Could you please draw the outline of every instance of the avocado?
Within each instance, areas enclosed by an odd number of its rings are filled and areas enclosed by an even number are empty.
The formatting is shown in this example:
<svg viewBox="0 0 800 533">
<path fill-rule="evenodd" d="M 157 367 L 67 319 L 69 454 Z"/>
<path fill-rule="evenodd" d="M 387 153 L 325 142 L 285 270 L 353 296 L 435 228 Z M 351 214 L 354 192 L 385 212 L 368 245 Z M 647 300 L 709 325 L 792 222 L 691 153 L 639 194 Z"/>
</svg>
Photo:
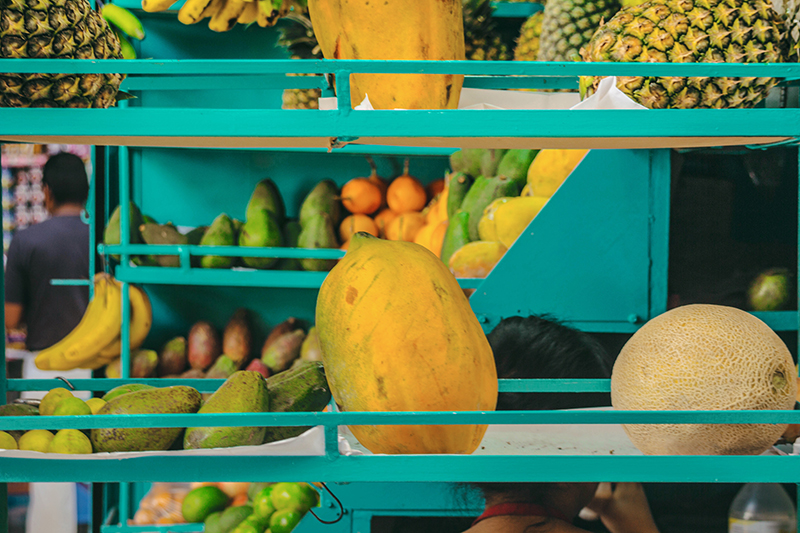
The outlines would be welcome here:
<svg viewBox="0 0 800 533">
<path fill-rule="evenodd" d="M 146 244 L 156 245 L 160 244 L 175 245 L 188 244 L 188 240 L 186 236 L 177 231 L 174 225 L 168 223 L 163 225 L 146 223 L 141 225 L 139 228 L 143 239 Z M 159 255 L 157 256 L 152 256 L 154 261 L 159 265 L 165 267 L 180 267 L 180 258 L 176 255 Z"/>
<path fill-rule="evenodd" d="M 232 221 L 224 212 L 213 221 L 211 225 L 204 234 L 200 241 L 200 245 L 209 246 L 232 246 L 236 244 L 234 237 L 235 232 Z M 233 265 L 234 257 L 228 256 L 202 256 L 200 260 L 200 266 L 203 268 L 229 268 Z"/>
<path fill-rule="evenodd" d="M 269 210 L 262 208 L 251 212 L 242 228 L 238 241 L 240 247 L 279 247 L 283 245 L 283 239 L 280 227 L 276 218 Z M 265 269 L 270 268 L 277 262 L 277 258 L 267 257 L 242 257 L 242 263 L 250 268 Z"/>
<path fill-rule="evenodd" d="M 295 248 L 298 246 L 298 241 L 302 228 L 299 222 L 295 221 L 288 221 L 283 227 L 284 246 Z M 303 270 L 299 259 L 293 258 L 281 258 L 276 269 L 283 270 Z"/>
<path fill-rule="evenodd" d="M 264 209 L 270 211 L 275 219 L 279 224 L 283 223 L 285 216 L 285 206 L 281 195 L 277 187 L 273 181 L 267 178 L 259 182 L 256 186 L 247 205 L 245 218 L 250 219 L 257 210 Z"/>
<path fill-rule="evenodd" d="M 121 244 L 121 226 L 120 228 L 121 207 L 117 206 L 110 217 L 105 229 L 103 242 L 107 245 Z M 139 228 L 144 222 L 141 212 L 133 202 L 129 202 L 129 218 L 130 222 L 129 235 L 130 235 L 129 242 L 132 244 L 138 244 L 143 243 Z M 114 254 L 113 258 L 119 261 L 119 256 Z"/>
<path fill-rule="evenodd" d="M 299 221 L 304 230 L 313 217 L 322 214 L 327 214 L 335 227 L 339 225 L 341 213 L 341 204 L 337 186 L 332 180 L 327 179 L 319 182 L 306 197 L 301 206 L 299 217 Z"/>
</svg>

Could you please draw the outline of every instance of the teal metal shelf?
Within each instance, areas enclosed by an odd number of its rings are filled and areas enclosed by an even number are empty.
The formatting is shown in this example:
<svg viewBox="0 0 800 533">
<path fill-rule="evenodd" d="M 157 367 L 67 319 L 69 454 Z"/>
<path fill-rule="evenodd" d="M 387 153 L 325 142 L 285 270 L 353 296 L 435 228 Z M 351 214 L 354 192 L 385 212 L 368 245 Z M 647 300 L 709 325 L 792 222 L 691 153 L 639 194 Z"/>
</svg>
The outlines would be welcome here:
<svg viewBox="0 0 800 533">
<path fill-rule="evenodd" d="M 494 17 L 503 18 L 527 18 L 535 13 L 543 10 L 545 6 L 541 3 L 533 2 L 491 2 L 494 9 L 493 14 Z"/>
</svg>

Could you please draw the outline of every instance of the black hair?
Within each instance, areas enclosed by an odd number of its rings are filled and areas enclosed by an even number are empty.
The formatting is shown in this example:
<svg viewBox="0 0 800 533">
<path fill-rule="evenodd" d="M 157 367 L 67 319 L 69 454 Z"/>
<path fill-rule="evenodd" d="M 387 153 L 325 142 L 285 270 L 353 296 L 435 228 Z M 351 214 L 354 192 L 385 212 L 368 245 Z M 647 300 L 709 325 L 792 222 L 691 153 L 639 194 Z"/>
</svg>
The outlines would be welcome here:
<svg viewBox="0 0 800 533">
<path fill-rule="evenodd" d="M 61 152 L 49 158 L 44 167 L 42 183 L 50 189 L 52 197 L 56 204 L 85 204 L 88 197 L 89 187 L 85 165 L 81 158 L 71 153 Z"/>
</svg>

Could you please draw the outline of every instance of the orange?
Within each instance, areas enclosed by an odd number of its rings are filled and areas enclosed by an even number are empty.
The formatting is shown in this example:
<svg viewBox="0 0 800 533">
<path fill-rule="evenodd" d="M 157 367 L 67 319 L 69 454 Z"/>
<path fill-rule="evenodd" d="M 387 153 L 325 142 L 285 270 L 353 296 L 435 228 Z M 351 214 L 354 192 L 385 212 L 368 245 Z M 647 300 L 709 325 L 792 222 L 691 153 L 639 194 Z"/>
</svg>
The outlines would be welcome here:
<svg viewBox="0 0 800 533">
<path fill-rule="evenodd" d="M 449 223 L 447 219 L 445 219 L 437 224 L 430 237 L 430 250 L 437 255 L 437 257 L 441 258 L 441 253 L 444 237 Z"/>
<path fill-rule="evenodd" d="M 426 190 L 428 200 L 433 199 L 443 191 L 445 187 L 444 179 L 438 179 L 431 182 L 427 185 Z"/>
<path fill-rule="evenodd" d="M 391 221 L 395 219 L 399 215 L 392 210 L 387 208 L 381 211 L 375 216 L 374 221 L 379 229 L 381 237 L 385 237 L 385 231 Z"/>
<path fill-rule="evenodd" d="M 376 211 L 380 207 L 382 200 L 382 196 L 379 187 L 366 178 L 354 178 L 346 183 L 342 189 L 341 194 L 342 203 L 346 209 L 352 213 L 359 214 L 370 214 Z"/>
<path fill-rule="evenodd" d="M 385 232 L 387 240 L 401 240 L 409 242 L 413 242 L 415 237 L 418 232 L 425 224 L 425 218 L 420 212 L 410 212 L 399 215 L 387 225 Z"/>
<path fill-rule="evenodd" d="M 339 232 L 342 242 L 348 241 L 353 234 L 357 232 L 365 232 L 376 237 L 380 236 L 379 233 L 378 227 L 373 219 L 367 215 L 359 214 L 354 214 L 345 218 L 340 225 Z"/>
<path fill-rule="evenodd" d="M 408 173 L 408 166 L 409 162 L 406 158 L 403 174 L 394 179 L 389 186 L 387 193 L 387 202 L 390 209 L 400 214 L 410 212 L 423 210 L 427 202 L 427 195 L 425 189 L 419 181 Z"/>
</svg>

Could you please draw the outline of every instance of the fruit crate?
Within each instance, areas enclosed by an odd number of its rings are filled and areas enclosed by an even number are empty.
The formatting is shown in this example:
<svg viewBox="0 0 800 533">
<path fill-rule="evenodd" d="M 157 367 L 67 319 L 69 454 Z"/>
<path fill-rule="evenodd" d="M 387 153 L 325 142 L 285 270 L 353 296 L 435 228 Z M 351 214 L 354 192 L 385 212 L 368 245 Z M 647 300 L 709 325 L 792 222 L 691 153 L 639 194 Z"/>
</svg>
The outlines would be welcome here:
<svg viewBox="0 0 800 533">
<path fill-rule="evenodd" d="M 380 153 L 384 146 L 405 146 L 400 151 L 436 150 L 453 146 L 631 148 L 655 151 L 594 151 L 559 193 L 569 213 L 544 210 L 497 268 L 507 272 L 519 272 L 531 246 L 552 246 L 557 235 L 546 228 L 559 222 L 572 231 L 582 216 L 595 216 L 583 208 L 591 196 L 582 187 L 603 195 L 602 188 L 637 185 L 599 177 L 596 167 L 610 163 L 647 169 L 645 192 L 638 192 L 630 211 L 615 231 L 621 232 L 632 223 L 646 238 L 637 241 L 649 251 L 641 256 L 659 266 L 649 267 L 641 311 L 629 312 L 625 305 L 614 320 L 632 331 L 638 322 L 664 310 L 665 265 L 668 167 L 665 152 L 655 149 L 676 146 L 694 147 L 785 142 L 800 137 L 800 112 L 792 109 L 658 111 L 350 111 L 347 75 L 339 75 L 337 111 L 300 111 L 129 106 L 110 110 L 0 109 L 0 139 L 7 141 L 85 143 L 120 146 L 124 161 L 127 146 L 153 146 L 242 148 L 335 148 L 331 141 L 364 143 L 363 149 Z M 0 455 L 0 481 L 212 481 L 304 479 L 345 482 L 569 481 L 732 481 L 797 482 L 798 457 L 583 456 L 533 455 L 420 456 L 344 456 L 336 446 L 337 426 L 352 424 L 571 424 L 800 422 L 798 412 L 642 412 L 540 411 L 476 413 L 317 413 L 205 415 L 132 415 L 122 418 L 7 418 L 0 421 L 0 429 L 123 427 L 282 425 L 324 425 L 326 437 L 326 455 L 309 457 L 201 457 L 164 455 L 124 460 L 91 460 L 74 457 L 43 460 Z M 207 77 L 216 78 L 221 87 L 233 81 L 283 87 L 296 86 L 297 79 L 278 79 L 286 72 L 428 72 L 454 72 L 475 76 L 474 85 L 493 87 L 550 86 L 539 82 L 582 74 L 613 75 L 642 74 L 798 77 L 797 65 L 654 65 L 523 63 L 516 64 L 380 62 L 309 62 L 252 61 L 108 62 L 4 60 L 3 71 L 107 72 L 124 70 L 142 80 L 140 87 L 208 87 Z M 489 328 L 496 317 L 525 311 L 515 299 L 507 302 L 487 289 L 501 285 L 506 297 L 525 285 L 490 277 L 475 286 L 486 293 L 472 303 Z M 608 391 L 608 380 L 501 380 L 500 391 Z M 129 281 L 179 285 L 185 270 L 152 272 L 150 279 L 125 278 L 125 268 L 119 273 L 126 296 Z M 57 380 L 0 381 L 0 391 L 59 387 Z M 108 390 L 127 380 L 97 379 L 74 383 L 78 390 Z M 290 279 L 259 279 L 228 284 L 262 287 L 291 285 Z M 124 256 L 155 251 L 151 246 L 144 250 L 125 243 L 103 251 Z M 125 210 L 132 178 L 121 164 L 120 201 Z M 796 329 L 797 313 L 770 316 L 791 329 Z M 210 391 L 219 384 L 204 379 L 202 383 L 179 382 Z M 123 305 L 123 346 L 130 316 Z M 341 252 L 299 252 L 278 250 L 318 257 Z M 295 285 L 313 290 L 316 285 L 304 280 Z M 186 247 L 179 254 L 209 253 Z M 250 254 L 273 255 L 270 250 Z M 652 118 L 642 124 L 642 113 Z M 553 253 L 567 252 L 554 246 Z"/>
</svg>

